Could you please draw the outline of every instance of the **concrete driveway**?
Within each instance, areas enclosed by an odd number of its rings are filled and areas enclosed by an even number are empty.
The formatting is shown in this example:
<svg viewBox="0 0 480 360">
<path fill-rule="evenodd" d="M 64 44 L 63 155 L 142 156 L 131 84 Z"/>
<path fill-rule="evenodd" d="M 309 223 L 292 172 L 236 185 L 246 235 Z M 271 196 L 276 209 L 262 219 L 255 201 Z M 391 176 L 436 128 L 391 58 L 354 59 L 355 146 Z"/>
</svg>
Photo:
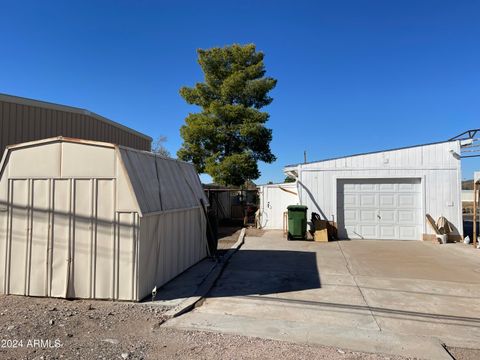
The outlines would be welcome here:
<svg viewBox="0 0 480 360">
<path fill-rule="evenodd" d="M 460 244 L 437 245 L 428 242 L 400 241 L 344 241 L 325 243 L 305 241 L 287 241 L 280 232 L 271 231 L 260 237 L 247 237 L 243 246 L 231 259 L 224 272 L 202 305 L 193 311 L 171 321 L 168 326 L 224 332 L 283 340 L 341 347 L 353 350 L 436 359 L 451 358 L 442 345 L 478 349 L 480 336 L 480 252 Z"/>
</svg>

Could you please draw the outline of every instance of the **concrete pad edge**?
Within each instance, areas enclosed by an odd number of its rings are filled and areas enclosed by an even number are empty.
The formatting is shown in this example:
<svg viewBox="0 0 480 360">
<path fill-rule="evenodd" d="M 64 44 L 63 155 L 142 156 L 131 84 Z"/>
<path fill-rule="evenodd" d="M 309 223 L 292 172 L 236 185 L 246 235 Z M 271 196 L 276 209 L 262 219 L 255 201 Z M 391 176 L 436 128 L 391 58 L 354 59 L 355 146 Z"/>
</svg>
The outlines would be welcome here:
<svg viewBox="0 0 480 360">
<path fill-rule="evenodd" d="M 193 309 L 208 293 L 222 273 L 226 265 L 235 252 L 239 250 L 244 243 L 246 228 L 242 228 L 239 236 L 235 244 L 231 246 L 231 247 L 223 257 L 221 261 L 217 263 L 202 281 L 195 292 L 195 295 L 188 298 L 178 305 L 164 313 L 168 319 L 177 317 Z"/>
</svg>

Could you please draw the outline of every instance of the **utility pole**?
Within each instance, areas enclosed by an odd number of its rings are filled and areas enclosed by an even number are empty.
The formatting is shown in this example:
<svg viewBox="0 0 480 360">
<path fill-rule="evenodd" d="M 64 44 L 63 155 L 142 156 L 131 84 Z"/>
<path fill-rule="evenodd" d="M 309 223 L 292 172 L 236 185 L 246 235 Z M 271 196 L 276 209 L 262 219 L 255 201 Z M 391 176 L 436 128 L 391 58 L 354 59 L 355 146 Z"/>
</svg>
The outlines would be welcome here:
<svg viewBox="0 0 480 360">
<path fill-rule="evenodd" d="M 304 150 L 304 163 L 307 163 L 307 152 L 308 151 Z"/>
</svg>

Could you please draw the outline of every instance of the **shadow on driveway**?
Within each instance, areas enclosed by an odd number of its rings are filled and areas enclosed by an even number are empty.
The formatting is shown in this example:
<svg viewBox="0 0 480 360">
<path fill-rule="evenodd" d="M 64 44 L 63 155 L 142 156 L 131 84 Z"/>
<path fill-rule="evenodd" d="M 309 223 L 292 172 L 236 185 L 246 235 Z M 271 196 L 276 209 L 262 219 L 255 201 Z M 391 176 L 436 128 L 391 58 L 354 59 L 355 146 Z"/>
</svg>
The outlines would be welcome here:
<svg viewBox="0 0 480 360">
<path fill-rule="evenodd" d="M 263 295 L 321 288 L 321 282 L 315 252 L 296 251 L 284 250 L 242 250 L 236 253 L 225 270 L 223 275 L 217 282 L 215 286 L 210 293 L 208 297 L 221 297 L 251 295 Z"/>
<path fill-rule="evenodd" d="M 317 265 L 316 254 L 312 252 L 281 250 L 240 250 L 233 256 L 208 296 L 223 297 L 247 295 L 262 295 L 287 292 L 321 288 L 320 276 Z M 163 286 L 158 293 L 156 300 L 170 300 L 194 296 L 200 282 L 212 267 L 214 263 L 210 261 L 208 267 L 202 262 L 194 266 L 178 277 Z"/>
</svg>

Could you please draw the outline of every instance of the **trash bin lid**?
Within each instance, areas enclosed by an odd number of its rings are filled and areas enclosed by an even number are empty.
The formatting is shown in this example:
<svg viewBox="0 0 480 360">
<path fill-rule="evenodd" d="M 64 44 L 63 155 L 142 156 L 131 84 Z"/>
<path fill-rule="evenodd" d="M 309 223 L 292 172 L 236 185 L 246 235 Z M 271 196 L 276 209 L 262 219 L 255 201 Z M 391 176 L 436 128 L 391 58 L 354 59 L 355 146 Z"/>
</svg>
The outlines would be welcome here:
<svg viewBox="0 0 480 360">
<path fill-rule="evenodd" d="M 305 211 L 309 208 L 307 206 L 301 205 L 289 205 L 287 208 L 287 210 L 300 210 Z"/>
</svg>

